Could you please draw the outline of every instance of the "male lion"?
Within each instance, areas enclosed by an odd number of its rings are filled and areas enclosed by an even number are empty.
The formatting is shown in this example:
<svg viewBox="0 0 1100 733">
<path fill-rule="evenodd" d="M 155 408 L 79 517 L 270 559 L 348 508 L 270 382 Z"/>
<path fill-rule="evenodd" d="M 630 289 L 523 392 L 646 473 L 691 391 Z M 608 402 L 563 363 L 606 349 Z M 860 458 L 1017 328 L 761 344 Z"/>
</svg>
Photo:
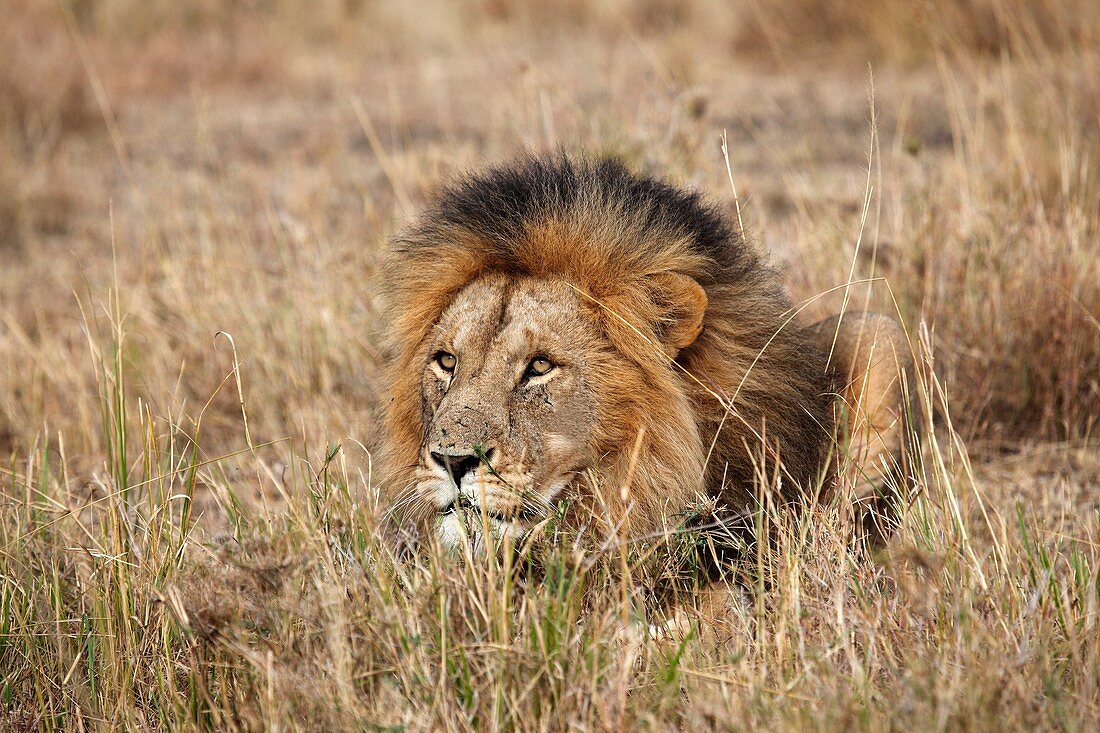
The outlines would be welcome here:
<svg viewBox="0 0 1100 733">
<path fill-rule="evenodd" d="M 904 458 L 904 375 L 911 365 L 908 345 L 897 323 L 880 315 L 848 314 L 807 328 L 798 326 L 777 275 L 700 196 L 630 172 L 617 162 L 556 156 L 490 170 L 452 184 L 394 243 L 384 270 L 387 305 L 388 401 L 384 424 L 395 514 L 453 546 L 469 541 L 483 547 L 483 534 L 520 540 L 566 497 L 572 521 L 610 535 L 633 537 L 659 533 L 705 496 L 728 518 L 752 513 L 763 485 L 778 505 L 797 505 L 807 492 L 830 484 L 839 435 L 862 453 L 861 470 L 874 491 Z M 886 503 L 868 515 L 889 520 L 889 497 L 872 492 L 867 499 Z M 846 420 L 833 417 L 839 394 Z"/>
</svg>

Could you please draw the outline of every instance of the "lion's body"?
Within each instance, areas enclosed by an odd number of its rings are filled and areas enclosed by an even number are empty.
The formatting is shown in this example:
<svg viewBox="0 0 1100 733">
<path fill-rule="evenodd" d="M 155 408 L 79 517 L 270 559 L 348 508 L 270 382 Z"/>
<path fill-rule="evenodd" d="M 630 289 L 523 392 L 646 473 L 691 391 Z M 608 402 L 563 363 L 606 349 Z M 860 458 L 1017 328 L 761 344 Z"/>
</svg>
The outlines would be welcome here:
<svg viewBox="0 0 1100 733">
<path fill-rule="evenodd" d="M 695 195 L 631 173 L 613 161 L 573 162 L 559 157 L 496 170 L 446 189 L 413 227 L 397 238 L 386 268 L 390 401 L 384 418 L 395 503 L 420 525 L 435 523 L 446 541 L 462 530 L 452 504 L 478 506 L 504 528 L 527 529 L 560 496 L 571 496 L 578 521 L 632 534 L 653 531 L 705 495 L 734 513 L 752 504 L 757 486 L 766 485 L 783 501 L 794 502 L 823 475 L 836 434 L 833 405 L 846 380 L 828 366 L 830 349 L 821 334 L 800 327 L 777 276 L 716 211 Z M 474 453 L 480 461 L 465 482 L 451 469 Z M 545 355 L 553 371 L 534 376 L 522 366 Z"/>
</svg>

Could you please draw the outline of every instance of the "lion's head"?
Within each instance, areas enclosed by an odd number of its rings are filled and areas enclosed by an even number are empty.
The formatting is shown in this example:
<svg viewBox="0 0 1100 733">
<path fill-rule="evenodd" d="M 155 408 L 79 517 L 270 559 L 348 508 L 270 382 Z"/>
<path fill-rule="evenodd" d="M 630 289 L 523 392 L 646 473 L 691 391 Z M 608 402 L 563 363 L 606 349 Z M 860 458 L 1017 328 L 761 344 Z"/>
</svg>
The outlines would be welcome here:
<svg viewBox="0 0 1100 733">
<path fill-rule="evenodd" d="M 717 212 L 695 195 L 634 174 L 613 161 L 575 162 L 559 157 L 493 170 L 447 187 L 415 224 L 398 236 L 385 268 L 389 392 L 385 428 L 394 514 L 432 531 L 450 545 L 485 533 L 518 538 L 549 515 L 558 499 L 567 497 L 574 520 L 606 532 L 636 534 L 655 530 L 704 495 L 740 507 L 752 500 L 755 477 L 773 475 L 782 491 L 808 482 L 821 468 L 832 425 L 824 355 L 785 324 L 789 304 L 776 279 Z"/>
</svg>

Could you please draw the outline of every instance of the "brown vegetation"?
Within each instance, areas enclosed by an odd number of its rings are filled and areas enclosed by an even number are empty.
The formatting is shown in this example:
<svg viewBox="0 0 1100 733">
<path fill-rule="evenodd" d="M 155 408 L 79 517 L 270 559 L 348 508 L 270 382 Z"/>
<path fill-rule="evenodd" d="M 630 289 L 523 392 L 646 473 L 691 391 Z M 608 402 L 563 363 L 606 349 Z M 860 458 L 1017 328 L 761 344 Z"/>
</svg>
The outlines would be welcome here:
<svg viewBox="0 0 1100 733">
<path fill-rule="evenodd" d="M 974 0 L 963 3 L 660 0 L 549 5 L 500 0 L 455 3 L 81 1 L 9 0 L 0 27 L 0 729 L 515 728 L 1091 730 L 1100 716 L 1098 427 L 1100 389 L 1100 5 L 1089 0 Z M 365 451 L 378 394 L 376 263 L 385 240 L 449 174 L 472 165 L 559 146 L 605 152 L 708 193 L 781 265 L 808 319 L 866 303 L 901 318 L 919 356 L 925 419 L 935 420 L 919 481 L 922 494 L 877 564 L 851 552 L 839 528 L 840 503 L 818 507 L 798 526 L 782 525 L 757 561 L 761 586 L 748 602 L 703 607 L 690 634 L 643 639 L 640 604 L 614 568 L 643 560 L 624 547 L 593 558 L 547 549 L 545 578 L 527 586 L 504 566 L 456 563 L 438 554 L 400 565 L 377 543 L 372 464 Z M 738 208 L 718 140 L 725 132 Z"/>
</svg>

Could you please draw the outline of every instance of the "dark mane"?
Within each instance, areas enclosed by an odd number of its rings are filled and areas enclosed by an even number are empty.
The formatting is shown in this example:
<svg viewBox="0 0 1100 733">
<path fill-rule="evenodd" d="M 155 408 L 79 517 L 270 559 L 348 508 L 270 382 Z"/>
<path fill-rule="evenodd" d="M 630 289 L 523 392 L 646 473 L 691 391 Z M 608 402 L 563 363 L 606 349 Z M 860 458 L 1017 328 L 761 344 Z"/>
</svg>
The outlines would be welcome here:
<svg viewBox="0 0 1100 733">
<path fill-rule="evenodd" d="M 503 246 L 519 241 L 524 228 L 531 223 L 566 216 L 590 193 L 597 192 L 607 205 L 622 208 L 620 214 L 650 228 L 666 228 L 689 238 L 695 251 L 716 260 L 725 259 L 730 249 L 741 248 L 742 241 L 715 206 L 707 203 L 699 193 L 674 187 L 662 181 L 634 174 L 617 160 L 582 158 L 576 161 L 561 154 L 548 158 L 527 157 L 514 164 L 463 177 L 455 184 L 447 188 L 436 204 L 434 213 L 446 225 L 465 228 Z"/>
</svg>

